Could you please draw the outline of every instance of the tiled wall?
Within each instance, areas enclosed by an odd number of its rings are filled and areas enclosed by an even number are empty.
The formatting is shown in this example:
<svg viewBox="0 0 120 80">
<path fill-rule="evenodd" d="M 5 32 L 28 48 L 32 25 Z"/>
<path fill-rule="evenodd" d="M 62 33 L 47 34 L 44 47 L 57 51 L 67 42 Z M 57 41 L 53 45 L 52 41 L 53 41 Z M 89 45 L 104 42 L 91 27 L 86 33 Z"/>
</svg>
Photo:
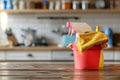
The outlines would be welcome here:
<svg viewBox="0 0 120 80">
<path fill-rule="evenodd" d="M 21 36 L 22 32 L 21 30 L 22 28 L 26 28 L 30 27 L 37 30 L 37 36 L 39 37 L 43 35 L 46 36 L 49 42 L 49 43 L 53 43 L 56 44 L 61 43 L 61 35 L 53 33 L 52 30 L 56 28 L 61 28 L 62 25 L 65 25 L 68 20 L 70 21 L 85 22 L 86 22 L 92 26 L 93 30 L 95 30 L 95 26 L 98 25 L 100 25 L 102 30 L 104 30 L 105 27 L 109 27 L 112 28 L 113 32 L 116 33 L 114 32 L 120 33 L 120 14 L 118 13 L 113 13 L 115 14 L 109 13 L 95 13 L 97 14 L 93 13 L 78 13 L 74 14 L 63 14 L 65 15 L 61 14 L 9 14 L 8 19 L 8 27 L 11 27 L 12 28 L 14 33 L 17 38 L 17 40 L 21 43 L 23 40 Z M 76 16 L 80 18 L 78 20 L 72 19 L 63 19 L 59 18 L 60 16 L 65 17 L 72 17 L 70 16 L 76 17 Z M 48 19 L 47 16 L 58 17 L 58 19 Z M 38 17 L 46 17 L 43 19 L 38 19 Z"/>
</svg>

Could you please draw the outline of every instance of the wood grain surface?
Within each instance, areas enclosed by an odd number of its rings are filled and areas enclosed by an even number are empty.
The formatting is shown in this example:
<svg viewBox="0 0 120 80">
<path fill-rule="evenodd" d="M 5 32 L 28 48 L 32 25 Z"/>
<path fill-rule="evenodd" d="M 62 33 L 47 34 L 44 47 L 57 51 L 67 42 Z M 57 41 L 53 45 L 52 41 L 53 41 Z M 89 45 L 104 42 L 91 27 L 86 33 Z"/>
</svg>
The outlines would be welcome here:
<svg viewBox="0 0 120 80">
<path fill-rule="evenodd" d="M 120 64 L 106 64 L 104 68 L 105 69 L 99 70 L 76 70 L 75 71 L 73 62 L 1 62 L 0 65 L 0 80 L 120 80 Z"/>
</svg>

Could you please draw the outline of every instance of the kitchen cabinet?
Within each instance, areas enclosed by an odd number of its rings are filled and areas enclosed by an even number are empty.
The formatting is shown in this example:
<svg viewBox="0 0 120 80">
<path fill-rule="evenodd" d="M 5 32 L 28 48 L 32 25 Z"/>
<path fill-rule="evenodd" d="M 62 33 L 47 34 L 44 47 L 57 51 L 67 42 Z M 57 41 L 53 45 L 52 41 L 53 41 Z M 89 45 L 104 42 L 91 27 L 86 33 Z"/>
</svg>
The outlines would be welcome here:
<svg viewBox="0 0 120 80">
<path fill-rule="evenodd" d="M 73 52 L 71 51 L 52 51 L 52 60 L 73 60 L 74 59 Z M 107 61 L 114 61 L 115 59 L 115 54 L 118 55 L 115 53 L 114 52 L 116 51 L 112 50 L 106 50 L 102 51 L 104 52 L 104 60 Z M 116 60 L 120 60 L 120 53 L 118 53 L 119 57 L 117 56 Z"/>
<path fill-rule="evenodd" d="M 0 60 L 54 60 L 52 61 L 59 60 L 68 60 L 72 61 L 74 57 L 73 54 L 73 52 L 71 51 L 5 51 L 7 52 L 3 51 L 0 51 Z M 104 50 L 104 60 L 107 61 L 120 60 L 120 52 L 119 51 L 115 51 L 114 53 L 114 51 Z"/>
<path fill-rule="evenodd" d="M 71 51 L 52 51 L 52 60 L 73 60 L 74 59 L 73 52 Z M 105 50 L 103 51 L 104 53 L 104 60 L 107 61 L 114 61 L 115 59 L 115 55 L 118 55 L 119 55 L 119 57 L 117 56 L 116 59 L 116 60 L 120 60 L 120 54 L 120 53 L 113 53 L 116 51 L 112 50 Z"/>
<path fill-rule="evenodd" d="M 120 61 L 120 51 L 118 50 L 116 50 L 115 53 L 115 60 L 118 61 L 116 60 Z"/>
<path fill-rule="evenodd" d="M 72 51 L 6 51 L 6 60 L 51 60 L 55 61 L 56 60 L 73 60 L 73 55 Z"/>
<path fill-rule="evenodd" d="M 72 61 L 74 59 L 73 52 L 70 48 L 66 48 L 62 47 L 50 46 L 52 47 L 48 46 L 50 47 L 6 47 L 8 48 L 4 47 L 1 47 L 0 50 L 0 58 L 1 62 L 3 60 L 9 60 L 7 61 L 12 60 L 28 60 L 26 61 L 35 60 L 54 60 L 52 61 L 57 60 L 68 60 Z M 108 48 L 103 50 L 104 52 L 104 57 L 105 61 L 108 60 L 106 61 L 120 60 L 120 48 L 118 47 L 114 47 L 112 48 Z"/>
<path fill-rule="evenodd" d="M 51 60 L 51 51 L 7 51 L 6 54 L 6 60 Z"/>
<path fill-rule="evenodd" d="M 106 50 L 102 51 L 104 52 L 104 60 L 114 60 L 114 51 L 110 50 Z"/>
<path fill-rule="evenodd" d="M 0 60 L 5 60 L 5 52 L 4 51 L 0 51 Z"/>
<path fill-rule="evenodd" d="M 24 60 L 29 61 L 37 61 L 35 60 L 42 61 L 48 60 L 57 61 L 73 61 L 74 59 L 73 51 L 69 50 L 70 49 L 66 49 L 60 50 L 61 49 L 51 50 L 37 50 L 39 49 L 35 50 L 34 49 L 32 50 L 17 50 L 13 49 L 15 50 L 0 51 L 0 60 L 3 61 L 1 60 L 6 61 L 4 60 L 11 61 L 9 60 L 16 61 L 26 61 Z M 118 50 L 104 50 L 104 60 L 107 61 L 116 61 L 118 60 L 119 62 L 120 58 L 120 51 Z"/>
<path fill-rule="evenodd" d="M 12 61 L 10 60 L 14 61 L 18 61 L 17 60 L 21 61 L 24 60 L 28 61 L 33 60 L 33 61 L 38 60 L 42 60 L 40 61 L 45 60 L 56 60 L 56 56 L 55 58 L 56 54 L 60 56 L 59 57 L 57 56 L 58 59 L 61 60 L 63 59 L 64 60 L 72 60 L 72 56 L 70 55 L 72 55 L 72 51 L 68 48 L 59 47 L 53 46 L 49 47 L 49 46 L 47 47 L 6 47 L 8 48 L 4 47 L 1 47 L 0 50 L 0 58 L 1 62 L 3 60 Z M 62 59 L 61 58 L 62 56 Z"/>
<path fill-rule="evenodd" d="M 71 51 L 52 51 L 52 60 L 73 60 L 73 52 Z"/>
</svg>

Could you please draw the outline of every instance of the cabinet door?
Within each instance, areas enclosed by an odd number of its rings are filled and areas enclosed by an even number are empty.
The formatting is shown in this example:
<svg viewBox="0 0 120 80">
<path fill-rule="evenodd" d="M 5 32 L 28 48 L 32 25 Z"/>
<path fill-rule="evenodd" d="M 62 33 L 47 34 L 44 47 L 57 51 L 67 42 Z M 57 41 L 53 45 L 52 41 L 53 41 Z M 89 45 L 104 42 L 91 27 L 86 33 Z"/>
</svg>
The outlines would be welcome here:
<svg viewBox="0 0 120 80">
<path fill-rule="evenodd" d="M 108 50 L 104 50 L 104 60 L 114 60 L 114 51 Z"/>
<path fill-rule="evenodd" d="M 115 60 L 120 60 L 120 51 L 115 51 Z"/>
<path fill-rule="evenodd" d="M 0 60 L 5 60 L 5 52 L 4 51 L 0 51 Z"/>
<path fill-rule="evenodd" d="M 73 60 L 73 52 L 71 51 L 53 51 L 52 54 L 52 60 Z"/>
<path fill-rule="evenodd" d="M 51 60 L 51 52 L 49 51 L 8 51 L 10 52 L 6 52 L 6 59 L 9 60 Z"/>
</svg>

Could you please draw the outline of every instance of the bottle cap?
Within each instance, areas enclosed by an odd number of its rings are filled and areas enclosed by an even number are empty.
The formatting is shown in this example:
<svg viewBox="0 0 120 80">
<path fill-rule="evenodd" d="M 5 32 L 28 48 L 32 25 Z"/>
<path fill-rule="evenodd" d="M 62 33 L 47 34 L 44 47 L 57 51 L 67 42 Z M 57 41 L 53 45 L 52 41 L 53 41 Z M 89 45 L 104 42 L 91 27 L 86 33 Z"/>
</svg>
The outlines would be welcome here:
<svg viewBox="0 0 120 80">
<path fill-rule="evenodd" d="M 100 26 L 96 26 L 96 32 L 99 32 L 100 30 Z"/>
</svg>

